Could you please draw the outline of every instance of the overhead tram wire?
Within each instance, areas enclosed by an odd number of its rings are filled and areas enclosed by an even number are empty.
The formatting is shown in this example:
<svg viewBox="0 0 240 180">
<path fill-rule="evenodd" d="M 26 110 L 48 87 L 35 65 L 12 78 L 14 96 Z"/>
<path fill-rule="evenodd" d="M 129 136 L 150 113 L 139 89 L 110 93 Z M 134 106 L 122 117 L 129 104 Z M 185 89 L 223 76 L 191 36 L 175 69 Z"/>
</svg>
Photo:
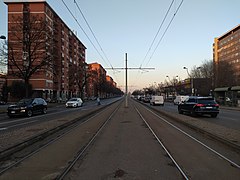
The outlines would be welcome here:
<svg viewBox="0 0 240 180">
<path fill-rule="evenodd" d="M 174 14 L 168 25 L 163 34 L 158 42 L 158 43 L 150 57 L 146 65 L 148 65 L 148 64 L 152 58 L 156 51 L 158 47 L 166 33 L 170 26 L 176 16 L 176 15 L 180 8 L 183 3 L 184 0 L 182 0 Z"/>
<path fill-rule="evenodd" d="M 140 66 L 140 68 L 141 68 L 143 64 L 151 50 L 154 43 L 163 25 L 170 11 L 170 9 L 171 9 L 173 4 L 175 0 L 172 0 L 172 1 L 167 11 L 163 20 L 160 25 L 156 34 L 147 52 Z"/>
<path fill-rule="evenodd" d="M 88 27 L 94 38 L 103 54 L 110 65 L 112 69 L 114 69 L 107 56 L 106 55 L 106 54 L 103 49 L 95 35 L 92 29 L 84 15 L 77 2 L 75 1 L 77 0 L 74 0 L 74 2 L 76 5 L 79 11 Z"/>
<path fill-rule="evenodd" d="M 71 15 L 77 23 L 78 25 L 86 36 L 87 38 L 90 42 L 99 55 L 103 61 L 107 64 L 107 63 L 96 47 L 89 37 L 80 24 L 77 19 L 73 14 L 67 5 L 64 1 L 65 0 L 62 0 L 63 3 Z"/>
<path fill-rule="evenodd" d="M 175 1 L 176 0 L 172 0 L 172 1 L 164 17 L 164 18 L 161 23 L 155 36 L 154 37 L 154 38 L 144 58 L 140 66 L 140 70 L 142 66 L 151 50 L 155 41 L 156 41 L 156 39 L 160 31 L 161 30 L 164 23 L 173 5 Z M 137 83 L 137 81 L 141 78 L 137 77 L 136 76 L 136 81 L 133 81 Z M 141 72 L 141 74 L 148 72 L 149 71 L 144 71 L 146 72 Z"/>
</svg>

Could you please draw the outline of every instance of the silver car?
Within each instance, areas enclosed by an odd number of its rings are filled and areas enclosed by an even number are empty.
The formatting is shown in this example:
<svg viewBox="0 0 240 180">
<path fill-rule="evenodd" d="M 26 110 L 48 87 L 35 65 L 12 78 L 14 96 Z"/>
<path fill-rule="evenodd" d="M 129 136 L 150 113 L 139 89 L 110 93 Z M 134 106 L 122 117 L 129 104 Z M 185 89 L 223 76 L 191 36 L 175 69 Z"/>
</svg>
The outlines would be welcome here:
<svg viewBox="0 0 240 180">
<path fill-rule="evenodd" d="M 73 98 L 69 99 L 66 103 L 66 107 L 68 108 L 69 107 L 81 107 L 83 103 L 83 102 L 81 98 Z"/>
</svg>

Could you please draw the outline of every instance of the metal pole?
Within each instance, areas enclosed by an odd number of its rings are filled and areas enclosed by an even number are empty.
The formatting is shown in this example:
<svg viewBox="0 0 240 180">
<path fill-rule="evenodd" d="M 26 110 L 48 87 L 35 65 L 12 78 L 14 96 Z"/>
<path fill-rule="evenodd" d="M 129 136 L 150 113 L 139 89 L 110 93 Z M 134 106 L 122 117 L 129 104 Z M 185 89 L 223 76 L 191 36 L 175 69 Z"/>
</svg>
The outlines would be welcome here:
<svg viewBox="0 0 240 180">
<path fill-rule="evenodd" d="M 128 95 L 128 91 L 127 78 L 127 68 L 128 70 L 127 65 L 127 53 L 125 53 L 125 64 L 126 62 L 125 67 L 125 71 L 126 75 L 124 76 L 126 76 L 126 80 L 125 91 L 125 106 L 127 109 L 128 105 L 128 100 L 127 102 Z"/>
</svg>

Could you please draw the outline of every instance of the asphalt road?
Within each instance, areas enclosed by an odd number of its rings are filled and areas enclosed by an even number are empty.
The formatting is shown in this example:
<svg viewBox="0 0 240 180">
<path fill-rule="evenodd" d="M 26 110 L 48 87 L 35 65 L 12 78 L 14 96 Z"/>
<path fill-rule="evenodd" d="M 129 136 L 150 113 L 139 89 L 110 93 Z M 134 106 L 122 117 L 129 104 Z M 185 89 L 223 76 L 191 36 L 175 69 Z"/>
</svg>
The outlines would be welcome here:
<svg viewBox="0 0 240 180">
<path fill-rule="evenodd" d="M 47 109 L 47 114 L 42 115 L 40 114 L 29 118 L 25 117 L 21 117 L 9 118 L 6 113 L 1 113 L 0 116 L 0 132 L 8 130 L 15 129 L 33 124 L 40 123 L 47 121 L 50 121 L 55 119 L 58 117 L 63 117 L 68 114 L 76 114 L 80 111 L 85 111 L 89 109 L 93 109 L 97 107 L 97 102 L 95 101 L 88 101 L 84 103 L 82 107 L 76 108 L 67 108 L 66 109 L 65 104 L 49 104 L 48 111 Z M 111 99 L 107 99 L 101 100 L 101 105 L 104 106 L 109 104 L 119 99 L 120 98 L 115 98 Z M 3 105 L 5 106 L 1 106 L 2 111 L 6 111 L 7 107 L 7 105 Z"/>
<path fill-rule="evenodd" d="M 233 110 L 226 109 L 223 107 L 221 108 L 220 106 L 220 112 L 216 119 L 206 115 L 202 116 L 197 116 L 196 118 L 200 119 L 198 120 L 206 121 L 219 125 L 230 128 L 235 130 L 239 130 L 240 132 L 240 109 L 238 110 L 231 109 Z M 178 114 L 177 105 L 172 104 L 174 103 L 165 102 L 164 106 L 154 106 L 154 108 L 161 109 L 165 111 L 173 113 Z"/>
</svg>

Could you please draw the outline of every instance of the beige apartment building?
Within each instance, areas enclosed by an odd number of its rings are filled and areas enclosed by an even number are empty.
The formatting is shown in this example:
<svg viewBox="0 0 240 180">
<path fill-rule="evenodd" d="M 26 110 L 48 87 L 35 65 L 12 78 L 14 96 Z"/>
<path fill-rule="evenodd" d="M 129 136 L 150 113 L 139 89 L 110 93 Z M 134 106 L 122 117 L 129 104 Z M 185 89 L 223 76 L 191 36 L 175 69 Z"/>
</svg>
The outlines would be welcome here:
<svg viewBox="0 0 240 180">
<path fill-rule="evenodd" d="M 214 84 L 216 97 L 220 103 L 232 105 L 240 105 L 240 24 L 238 25 L 221 36 L 214 39 L 213 50 L 214 73 Z"/>
<path fill-rule="evenodd" d="M 213 56 L 215 75 L 215 87 L 228 86 L 233 86 L 240 85 L 240 25 L 237 26 L 226 33 L 219 37 L 215 38 L 213 46 Z M 226 80 L 227 82 L 223 81 Z"/>
</svg>

